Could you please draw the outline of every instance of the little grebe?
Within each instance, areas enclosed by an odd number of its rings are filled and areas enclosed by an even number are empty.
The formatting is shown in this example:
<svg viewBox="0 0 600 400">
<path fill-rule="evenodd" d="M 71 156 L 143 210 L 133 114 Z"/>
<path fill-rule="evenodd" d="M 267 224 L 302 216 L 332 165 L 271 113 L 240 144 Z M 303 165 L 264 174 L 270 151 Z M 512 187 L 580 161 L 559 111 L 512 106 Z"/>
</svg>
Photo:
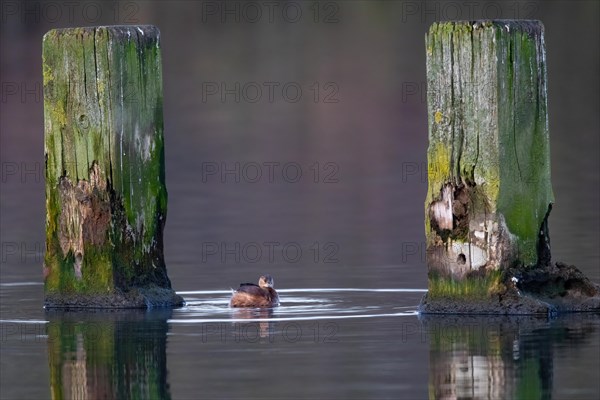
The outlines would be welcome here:
<svg viewBox="0 0 600 400">
<path fill-rule="evenodd" d="M 230 303 L 230 307 L 273 307 L 279 305 L 279 300 L 277 292 L 273 289 L 274 283 L 273 278 L 269 275 L 264 275 L 259 278 L 258 285 L 251 283 L 242 283 L 238 289 L 234 291 Z"/>
</svg>

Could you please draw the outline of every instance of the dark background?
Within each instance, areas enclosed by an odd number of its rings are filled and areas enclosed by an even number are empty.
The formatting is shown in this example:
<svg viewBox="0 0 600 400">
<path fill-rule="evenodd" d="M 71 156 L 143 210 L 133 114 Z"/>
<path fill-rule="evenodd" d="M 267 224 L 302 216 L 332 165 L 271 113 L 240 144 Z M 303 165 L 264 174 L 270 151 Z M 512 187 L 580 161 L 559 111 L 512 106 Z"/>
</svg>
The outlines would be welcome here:
<svg viewBox="0 0 600 400">
<path fill-rule="evenodd" d="M 1 147 L 2 179 L 1 202 L 2 280 L 40 280 L 44 241 L 43 114 L 41 63 L 42 35 L 50 29 L 73 26 L 128 23 L 157 25 L 162 35 L 167 186 L 169 191 L 169 209 L 165 235 L 166 259 L 174 287 L 179 290 L 235 286 L 239 280 L 253 280 L 265 269 L 275 275 L 279 286 L 357 286 L 426 287 L 426 271 L 423 254 L 423 204 L 426 191 L 426 158 L 427 136 L 424 35 L 433 20 L 488 18 L 535 18 L 545 22 L 553 184 L 556 201 L 550 220 L 554 259 L 573 263 L 599 281 L 599 114 L 598 1 L 459 2 L 377 1 L 260 3 L 195 1 L 100 2 L 2 2 L 1 54 Z M 234 169 L 239 164 L 239 174 L 203 176 L 209 165 Z M 236 254 L 209 254 L 214 244 L 234 249 L 236 241 L 241 245 Z M 267 242 L 276 242 L 273 258 L 269 259 Z M 298 262 L 290 262 L 299 246 L 303 252 Z M 256 164 L 261 165 L 262 175 L 255 183 Z M 298 182 L 290 183 L 298 169 L 303 173 Z M 275 167 L 272 182 L 266 163 Z M 298 86 L 303 95 L 294 103 Z M 255 243 L 263 255 L 257 259 Z"/>
</svg>

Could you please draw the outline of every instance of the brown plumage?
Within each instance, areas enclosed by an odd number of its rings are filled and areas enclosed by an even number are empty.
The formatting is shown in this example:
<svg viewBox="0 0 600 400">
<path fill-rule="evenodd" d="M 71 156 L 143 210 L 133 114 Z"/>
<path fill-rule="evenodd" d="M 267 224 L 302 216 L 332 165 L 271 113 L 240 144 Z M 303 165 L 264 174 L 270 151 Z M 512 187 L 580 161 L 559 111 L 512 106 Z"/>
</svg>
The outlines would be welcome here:
<svg viewBox="0 0 600 400">
<path fill-rule="evenodd" d="M 230 301 L 230 307 L 273 307 L 279 305 L 279 300 L 277 292 L 273 289 L 274 283 L 273 278 L 269 275 L 264 275 L 259 278 L 258 285 L 251 283 L 244 283 L 234 292 Z"/>
</svg>

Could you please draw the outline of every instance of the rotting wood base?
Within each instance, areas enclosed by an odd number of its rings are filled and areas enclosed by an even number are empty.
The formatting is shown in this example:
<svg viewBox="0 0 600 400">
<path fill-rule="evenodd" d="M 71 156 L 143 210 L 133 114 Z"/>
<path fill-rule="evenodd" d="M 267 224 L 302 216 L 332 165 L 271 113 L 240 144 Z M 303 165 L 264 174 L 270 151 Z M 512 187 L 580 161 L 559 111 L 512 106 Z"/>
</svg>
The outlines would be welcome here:
<svg viewBox="0 0 600 400">
<path fill-rule="evenodd" d="M 149 287 L 131 289 L 127 292 L 123 292 L 119 290 L 109 294 L 80 294 L 76 293 L 72 294 L 47 294 L 44 305 L 45 309 L 140 309 L 166 307 L 170 308 L 183 306 L 185 303 L 182 297 L 177 295 L 173 289 L 154 286 Z"/>
<path fill-rule="evenodd" d="M 423 314 L 480 314 L 513 315 L 551 314 L 567 312 L 589 312 L 600 313 L 600 285 L 589 280 L 580 270 L 573 266 L 559 262 L 554 264 L 532 268 L 517 267 L 506 269 L 496 286 L 497 290 L 487 296 L 445 296 L 425 294 L 419 307 L 419 312 Z"/>
</svg>

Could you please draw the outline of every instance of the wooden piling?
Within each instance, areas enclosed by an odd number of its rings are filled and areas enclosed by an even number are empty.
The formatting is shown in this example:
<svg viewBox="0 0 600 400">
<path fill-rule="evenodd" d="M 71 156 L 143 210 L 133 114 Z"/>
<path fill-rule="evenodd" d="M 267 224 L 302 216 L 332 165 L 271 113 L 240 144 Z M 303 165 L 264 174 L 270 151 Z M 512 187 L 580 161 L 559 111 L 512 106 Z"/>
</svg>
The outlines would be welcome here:
<svg viewBox="0 0 600 400">
<path fill-rule="evenodd" d="M 181 304 L 182 300 L 171 288 L 163 256 L 163 232 L 167 209 L 167 191 L 165 186 L 161 54 L 158 28 L 151 26 L 104 26 L 50 30 L 43 38 L 43 60 L 46 184 L 46 252 L 44 262 L 46 307 L 129 307 L 170 306 Z"/>
<path fill-rule="evenodd" d="M 527 279 L 536 280 L 530 272 L 551 267 L 548 217 L 554 201 L 550 178 L 550 161 L 544 28 L 541 22 L 525 20 L 503 20 L 499 21 L 471 21 L 434 23 L 426 36 L 427 84 L 429 135 L 428 160 L 428 190 L 425 206 L 429 291 L 422 304 L 422 310 L 432 312 L 516 312 L 535 313 L 549 310 L 549 304 L 521 296 L 526 287 L 520 285 Z M 544 282 L 550 282 L 550 273 L 562 274 L 560 279 L 572 279 L 574 271 L 563 269 L 559 272 L 544 272 Z M 598 307 L 598 297 L 585 308 L 573 303 L 564 308 L 581 309 Z M 597 296 L 597 287 L 587 281 L 581 285 Z"/>
</svg>

